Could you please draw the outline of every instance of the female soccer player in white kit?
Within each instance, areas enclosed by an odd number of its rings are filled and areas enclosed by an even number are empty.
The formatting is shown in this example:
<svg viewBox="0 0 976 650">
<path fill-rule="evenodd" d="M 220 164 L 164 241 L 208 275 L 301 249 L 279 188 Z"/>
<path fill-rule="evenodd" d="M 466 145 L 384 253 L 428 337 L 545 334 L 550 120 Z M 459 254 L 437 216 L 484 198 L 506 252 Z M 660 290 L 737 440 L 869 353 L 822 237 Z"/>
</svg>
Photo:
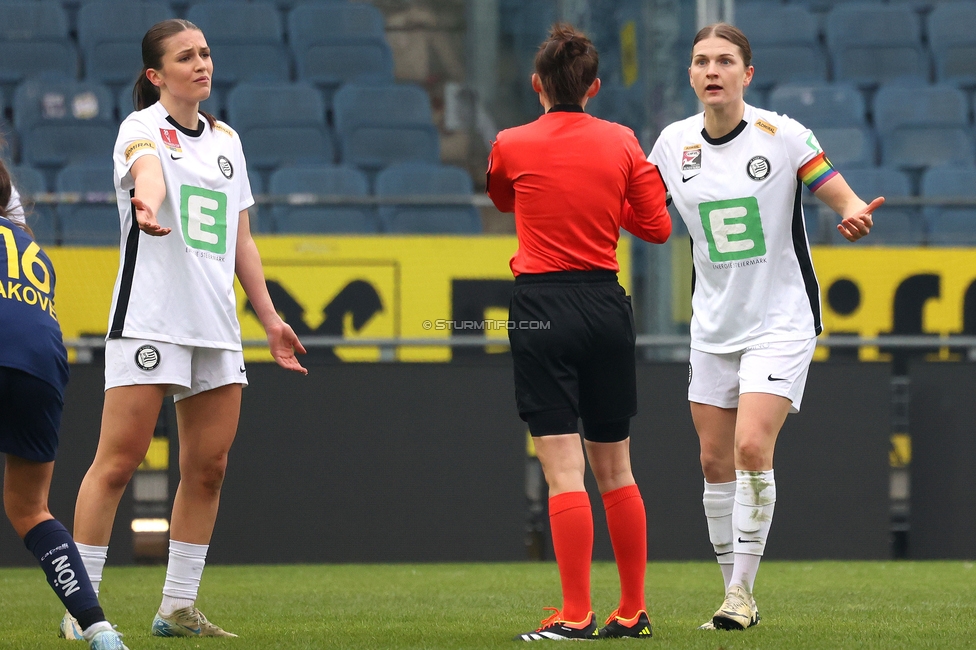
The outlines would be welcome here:
<svg viewBox="0 0 976 650">
<path fill-rule="evenodd" d="M 114 154 L 115 178 L 122 228 L 121 261 L 112 301 L 106 350 L 106 389 L 100 436 L 95 459 L 80 488 L 75 513 L 75 534 L 93 585 L 98 589 L 117 506 L 130 477 L 146 455 L 164 396 L 174 395 L 178 422 L 181 478 L 175 497 L 171 521 L 169 559 L 161 606 L 151 626 L 156 636 L 234 636 L 209 622 L 194 605 L 216 516 L 228 454 L 237 430 L 243 386 L 247 384 L 234 289 L 235 272 L 265 329 L 273 357 L 283 368 L 307 374 L 294 355 L 305 351 L 291 327 L 278 316 L 267 291 L 259 253 L 251 237 L 247 209 L 253 204 L 240 137 L 229 127 L 198 109 L 210 94 L 213 66 L 204 33 L 186 20 L 159 22 L 148 31 L 142 42 L 143 69 L 133 92 L 137 109 L 121 124 Z M 72 637 L 72 622 L 66 615 L 61 633 Z"/>
<path fill-rule="evenodd" d="M 699 436 L 705 486 L 703 500 L 710 538 L 725 579 L 726 598 L 705 629 L 745 629 L 760 621 L 752 590 L 773 514 L 776 493 L 772 462 L 775 441 L 788 413 L 798 411 L 817 336 L 821 331 L 820 292 L 812 264 L 800 200 L 803 185 L 844 218 L 837 228 L 851 242 L 869 234 L 873 211 L 885 201 L 878 197 L 870 205 L 858 198 L 825 156 L 812 132 L 788 117 L 746 105 L 743 94 L 753 76 L 750 46 L 742 31 L 721 22 L 704 28 L 695 36 L 689 75 L 704 112 L 665 127 L 648 158 L 658 166 L 693 242 L 694 279 L 689 392 L 692 417 Z"/>
</svg>

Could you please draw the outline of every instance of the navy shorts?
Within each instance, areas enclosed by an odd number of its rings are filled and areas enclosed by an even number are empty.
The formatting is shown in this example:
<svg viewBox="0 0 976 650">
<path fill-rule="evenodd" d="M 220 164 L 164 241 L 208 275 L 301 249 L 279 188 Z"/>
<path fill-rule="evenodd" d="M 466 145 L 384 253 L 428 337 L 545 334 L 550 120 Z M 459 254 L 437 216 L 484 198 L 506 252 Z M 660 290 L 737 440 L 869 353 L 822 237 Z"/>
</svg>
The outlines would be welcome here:
<svg viewBox="0 0 976 650">
<path fill-rule="evenodd" d="M 0 452 L 37 462 L 50 462 L 55 460 L 63 406 L 62 396 L 52 385 L 26 372 L 12 368 L 0 367 L 0 419 Z"/>
<path fill-rule="evenodd" d="M 612 271 L 574 271 L 517 276 L 511 302 L 509 334 L 514 364 L 516 398 L 520 417 L 526 421 L 533 436 L 555 435 L 579 432 L 578 419 L 582 418 L 584 438 L 594 442 L 618 442 L 629 437 L 629 420 L 637 411 L 634 319 L 630 300 Z"/>
</svg>

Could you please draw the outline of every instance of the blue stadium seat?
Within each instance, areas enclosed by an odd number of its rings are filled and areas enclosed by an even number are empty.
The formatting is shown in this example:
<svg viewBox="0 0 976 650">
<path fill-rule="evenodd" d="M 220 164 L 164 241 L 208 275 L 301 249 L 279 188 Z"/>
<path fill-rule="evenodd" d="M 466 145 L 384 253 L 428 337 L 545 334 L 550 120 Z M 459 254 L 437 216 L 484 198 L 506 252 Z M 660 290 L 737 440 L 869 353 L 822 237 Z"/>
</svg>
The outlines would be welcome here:
<svg viewBox="0 0 976 650">
<path fill-rule="evenodd" d="M 78 37 L 84 59 L 86 79 L 114 85 L 126 84 L 131 87 L 141 68 L 141 41 L 147 30 L 155 24 L 175 15 L 169 3 L 161 1 L 97 0 L 82 4 L 77 15 Z"/>
<path fill-rule="evenodd" d="M 386 41 L 383 14 L 375 7 L 365 3 L 322 2 L 299 4 L 288 15 L 289 38 L 296 62 L 298 78 L 322 86 L 331 92 L 340 85 L 347 82 L 369 80 L 393 81 L 393 63 L 391 51 Z"/>
<path fill-rule="evenodd" d="M 869 236 L 861 240 L 864 244 L 897 245 L 919 245 L 924 243 L 925 229 L 920 213 L 916 207 L 908 206 L 893 207 L 886 204 L 874 212 L 874 225 Z M 868 202 L 883 195 L 887 200 L 911 197 L 910 180 L 906 174 L 895 169 L 885 168 L 851 170 L 843 173 L 843 177 L 858 196 Z M 832 233 L 835 242 L 844 241 L 842 235 L 833 228 Z M 840 221 L 840 217 L 835 215 L 834 227 Z"/>
<path fill-rule="evenodd" d="M 379 223 L 375 208 L 370 205 L 323 205 L 277 204 L 272 208 L 277 233 L 375 233 L 379 231 Z M 271 175 L 270 186 L 272 195 L 297 194 L 325 194 L 362 197 L 369 196 L 368 179 L 364 173 L 355 168 L 346 166 L 304 166 L 280 168 Z"/>
<path fill-rule="evenodd" d="M 976 5 L 972 1 L 938 5 L 930 14 L 928 20 L 928 34 L 935 61 L 936 76 L 939 81 L 969 86 L 976 86 L 976 33 L 972 30 L 976 22 Z"/>
<path fill-rule="evenodd" d="M 271 2 L 236 2 L 229 0 L 221 0 L 190 6 L 186 18 L 199 27 L 205 35 L 214 61 L 214 83 L 222 88 L 247 80 L 257 80 L 277 82 L 290 80 L 290 58 L 283 40 L 283 27 L 280 15 Z"/>
<path fill-rule="evenodd" d="M 973 143 L 968 123 L 968 101 L 960 90 L 947 85 L 921 86 L 890 84 L 880 88 L 874 99 L 874 113 L 875 123 L 882 138 L 882 160 L 884 165 L 902 168 L 918 168 L 942 165 L 972 165 L 975 161 Z"/>
<path fill-rule="evenodd" d="M 249 165 L 264 170 L 290 163 L 333 163 L 335 158 L 332 139 L 325 121 L 325 106 L 320 92 L 312 86 L 302 83 L 260 83 L 246 82 L 238 85 L 228 96 L 228 115 L 230 125 L 240 134 Z"/>
<path fill-rule="evenodd" d="M 20 159 L 20 155 L 19 138 L 15 130 L 4 118 L 0 117 L 0 158 L 8 165 Z"/>
<path fill-rule="evenodd" d="M 14 166 L 9 168 L 13 184 L 21 196 L 27 222 L 33 231 L 36 239 L 42 245 L 55 245 L 60 239 L 54 210 L 51 205 L 36 205 L 31 203 L 31 197 L 37 194 L 47 192 L 44 176 L 40 171 L 28 166 Z"/>
<path fill-rule="evenodd" d="M 843 173 L 848 170 L 869 167 L 873 167 L 876 163 L 877 142 L 874 133 L 870 127 L 863 126 L 859 127 L 823 127 L 814 129 L 814 133 L 822 148 L 834 166 Z"/>
<path fill-rule="evenodd" d="M 923 210 L 928 230 L 928 241 L 931 245 L 968 246 L 976 245 L 976 206 L 963 207 L 943 206 L 925 206 Z M 965 197 L 976 201 L 976 169 L 972 168 L 934 167 L 927 170 L 922 177 L 921 194 L 925 197 Z"/>
<path fill-rule="evenodd" d="M 212 87 L 210 97 L 200 104 L 200 108 L 220 119 L 225 120 L 223 96 L 222 91 L 215 87 Z M 117 98 L 118 116 L 120 121 L 124 120 L 134 109 L 133 88 L 130 86 L 123 86 L 119 92 Z"/>
<path fill-rule="evenodd" d="M 499 10 L 502 36 L 512 41 L 516 70 L 516 89 L 524 114 L 529 115 L 537 115 L 541 113 L 537 94 L 533 92 L 528 80 L 534 71 L 534 57 L 539 46 L 546 37 L 549 29 L 558 17 L 558 4 L 549 0 L 504 0 Z"/>
<path fill-rule="evenodd" d="M 340 145 L 342 162 L 374 171 L 392 164 L 414 160 L 434 163 L 439 161 L 439 135 L 433 124 L 429 98 L 424 90 L 417 86 L 405 84 L 373 85 L 347 84 L 339 89 L 332 101 L 337 135 Z"/>
<path fill-rule="evenodd" d="M 920 18 L 910 7 L 875 3 L 837 4 L 827 16 L 826 29 L 828 49 L 833 60 L 835 80 L 852 82 L 867 87 L 903 78 L 912 78 L 925 82 L 929 77 L 929 55 L 921 43 Z"/>
<path fill-rule="evenodd" d="M 735 22 L 749 37 L 752 50 L 755 73 L 751 85 L 760 90 L 766 90 L 774 85 L 795 81 L 824 81 L 827 73 L 826 58 L 819 44 L 817 18 L 801 6 L 767 3 L 751 3 L 736 9 Z"/>
<path fill-rule="evenodd" d="M 33 1 L 29 0 L 13 1 L 7 0 L 0 8 L 0 84 L 13 84 L 29 77 L 44 74 L 53 74 L 68 78 L 76 78 L 78 73 L 78 54 L 75 46 L 69 35 L 67 14 L 60 4 L 54 0 Z"/>
<path fill-rule="evenodd" d="M 62 203 L 58 205 L 57 212 L 61 227 L 61 237 L 63 245 L 97 246 L 118 246 L 121 228 L 119 212 L 116 202 L 100 204 L 82 203 Z M 110 159 L 71 164 L 65 167 L 56 175 L 55 188 L 56 192 L 76 192 L 91 196 L 110 198 L 115 196 L 113 167 Z"/>
<path fill-rule="evenodd" d="M 825 127 L 859 127 L 866 123 L 864 99 L 860 91 L 851 84 L 809 83 L 791 83 L 778 86 L 770 93 L 769 105 L 770 109 L 780 114 L 785 114 L 810 128 Z"/>
<path fill-rule="evenodd" d="M 14 124 L 21 137 L 23 162 L 40 167 L 59 167 L 73 160 L 97 156 L 111 158 L 118 129 L 114 116 L 115 101 L 107 88 L 99 83 L 38 79 L 25 82 L 17 88 L 14 100 Z"/>
<path fill-rule="evenodd" d="M 466 171 L 456 167 L 414 162 L 394 165 L 380 172 L 376 180 L 376 196 L 396 196 L 427 195 L 454 196 L 465 199 L 473 193 L 472 180 Z M 483 230 L 477 210 L 472 205 L 427 205 L 398 204 L 379 206 L 380 216 L 384 232 L 433 234 L 442 233 L 479 233 Z"/>
</svg>

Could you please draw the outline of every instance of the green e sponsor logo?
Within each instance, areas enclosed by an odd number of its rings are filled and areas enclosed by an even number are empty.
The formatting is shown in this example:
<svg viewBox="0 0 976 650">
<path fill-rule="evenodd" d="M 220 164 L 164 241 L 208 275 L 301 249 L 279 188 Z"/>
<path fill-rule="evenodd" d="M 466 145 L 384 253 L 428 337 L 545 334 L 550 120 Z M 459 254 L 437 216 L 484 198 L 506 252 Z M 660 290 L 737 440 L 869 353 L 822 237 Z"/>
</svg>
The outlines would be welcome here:
<svg viewBox="0 0 976 650">
<path fill-rule="evenodd" d="M 181 185 L 181 219 L 184 238 L 187 245 L 193 248 L 220 254 L 226 253 L 227 245 L 227 219 L 226 215 L 227 197 L 223 193 L 186 185 Z"/>
<path fill-rule="evenodd" d="M 715 262 L 724 262 L 759 257 L 766 255 L 766 247 L 757 200 L 753 196 L 736 199 L 699 203 L 699 212 L 708 244 L 710 261 Z"/>
</svg>

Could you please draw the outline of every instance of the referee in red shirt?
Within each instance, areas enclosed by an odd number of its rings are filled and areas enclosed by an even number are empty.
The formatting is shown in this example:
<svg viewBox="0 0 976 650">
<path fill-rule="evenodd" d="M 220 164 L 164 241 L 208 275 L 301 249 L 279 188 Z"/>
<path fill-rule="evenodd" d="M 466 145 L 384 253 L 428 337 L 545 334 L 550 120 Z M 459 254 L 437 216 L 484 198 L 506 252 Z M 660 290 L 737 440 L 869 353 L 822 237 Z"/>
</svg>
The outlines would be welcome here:
<svg viewBox="0 0 976 650">
<path fill-rule="evenodd" d="M 487 191 L 499 211 L 514 212 L 519 246 L 509 265 L 516 276 L 509 317 L 517 403 L 520 416 L 527 423 L 548 484 L 550 527 L 562 585 L 563 605 L 536 630 L 516 637 L 520 641 L 652 636 L 644 598 L 646 559 L 646 513 L 630 467 L 629 423 L 636 410 L 635 329 L 630 299 L 617 281 L 616 249 L 621 227 L 648 242 L 665 243 L 671 231 L 664 184 L 656 167 L 648 162 L 632 130 L 585 114 L 586 101 L 599 92 L 598 53 L 589 39 L 569 25 L 556 24 L 536 55 L 532 85 L 547 113 L 532 123 L 500 132 L 489 157 Z M 585 459 L 578 431 L 581 417 L 585 450 L 602 495 L 621 584 L 620 604 L 599 631 L 590 598 L 590 569 L 593 539 L 592 509 L 584 485 Z"/>
</svg>

